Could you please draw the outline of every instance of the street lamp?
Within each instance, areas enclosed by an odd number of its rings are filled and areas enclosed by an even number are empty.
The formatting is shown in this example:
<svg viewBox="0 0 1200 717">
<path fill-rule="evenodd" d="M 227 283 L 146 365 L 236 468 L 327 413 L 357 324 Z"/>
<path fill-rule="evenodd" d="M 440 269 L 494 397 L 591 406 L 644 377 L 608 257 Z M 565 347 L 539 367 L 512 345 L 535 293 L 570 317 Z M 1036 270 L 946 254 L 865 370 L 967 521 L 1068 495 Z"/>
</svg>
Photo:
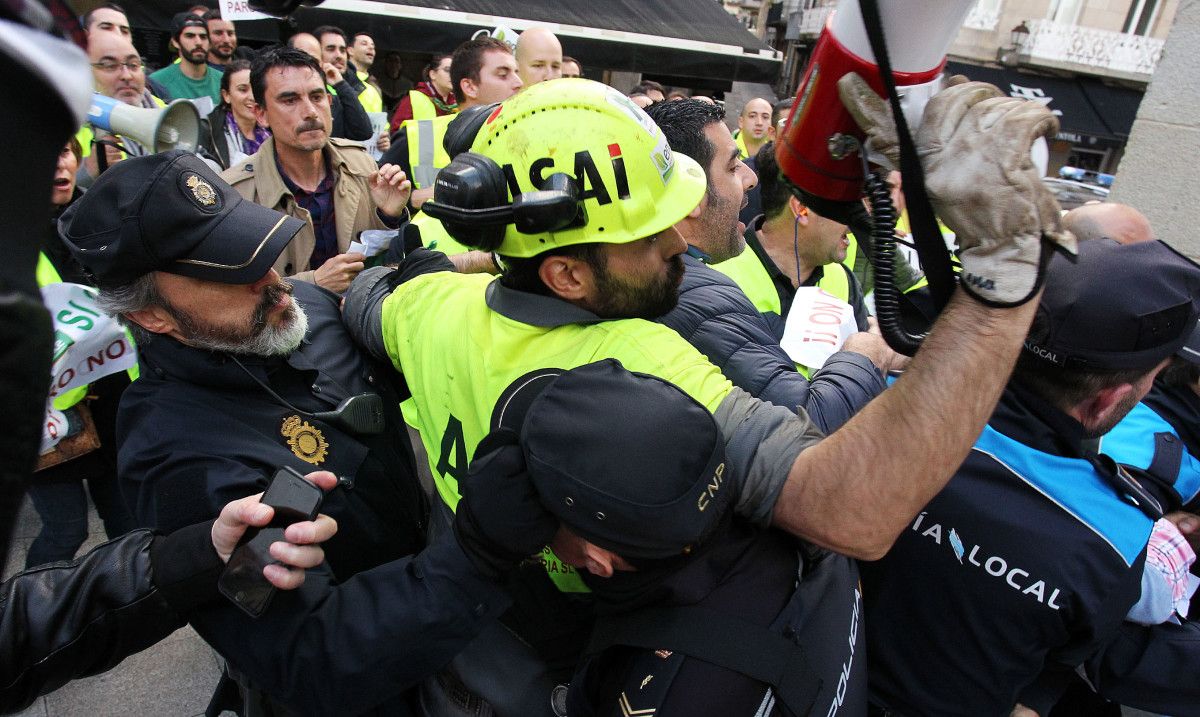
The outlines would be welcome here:
<svg viewBox="0 0 1200 717">
<path fill-rule="evenodd" d="M 1011 45 L 1014 49 L 1019 51 L 1030 35 L 1030 31 L 1024 20 L 1021 23 L 1012 29 L 1010 33 Z"/>
</svg>

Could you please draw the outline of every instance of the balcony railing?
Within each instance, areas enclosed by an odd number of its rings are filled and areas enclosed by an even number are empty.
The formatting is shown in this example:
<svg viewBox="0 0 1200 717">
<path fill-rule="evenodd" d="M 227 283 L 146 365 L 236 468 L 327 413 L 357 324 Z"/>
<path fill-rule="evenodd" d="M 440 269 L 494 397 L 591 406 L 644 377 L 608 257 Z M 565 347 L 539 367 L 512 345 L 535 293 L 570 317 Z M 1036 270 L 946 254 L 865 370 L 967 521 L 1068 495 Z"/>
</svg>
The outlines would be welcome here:
<svg viewBox="0 0 1200 717">
<path fill-rule="evenodd" d="M 1000 3 L 981 3 L 977 2 L 971 9 L 963 24 L 964 28 L 986 31 L 993 31 L 999 23 L 1000 11 Z"/>
<path fill-rule="evenodd" d="M 803 9 L 799 29 L 800 36 L 819 35 L 823 28 L 828 17 L 836 7 L 833 5 L 824 5 L 820 6 Z"/>
<path fill-rule="evenodd" d="M 1046 20 L 1033 20 L 1028 22 L 1030 36 L 1020 49 L 1020 54 L 1028 57 L 1033 61 L 1042 60 L 1073 63 L 1101 69 L 1151 76 L 1163 51 L 1164 40 L 1149 37 L 1057 23 Z"/>
</svg>

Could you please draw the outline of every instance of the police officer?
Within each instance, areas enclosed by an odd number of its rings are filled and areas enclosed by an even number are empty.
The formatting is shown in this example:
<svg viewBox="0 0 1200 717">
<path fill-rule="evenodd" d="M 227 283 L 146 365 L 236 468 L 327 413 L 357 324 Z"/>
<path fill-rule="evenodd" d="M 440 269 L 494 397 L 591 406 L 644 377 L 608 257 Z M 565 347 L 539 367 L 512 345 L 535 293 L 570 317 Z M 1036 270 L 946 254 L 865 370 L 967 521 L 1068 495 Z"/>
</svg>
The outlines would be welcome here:
<svg viewBox="0 0 1200 717">
<path fill-rule="evenodd" d="M 1123 246 L 1107 240 L 1081 242 L 1077 261 L 1052 259 L 1038 315 L 1004 395 L 971 453 L 948 484 L 916 517 L 883 560 L 863 566 L 872 703 L 900 714 L 1007 714 L 1018 701 L 1044 715 L 1057 697 L 1046 669 L 1064 679 L 1117 635 L 1125 616 L 1144 599 L 1141 580 L 1151 531 L 1169 505 L 1154 497 L 1150 475 L 1170 486 L 1179 475 L 1180 463 L 1136 473 L 1098 452 L 1098 440 L 1138 402 L 1168 358 L 1180 351 L 1200 348 L 1194 332 L 1200 307 L 1200 267 L 1158 241 Z M 1167 692 L 1142 690 L 1160 709 L 1174 698 L 1186 712 L 1195 706 L 1187 660 L 1145 662 L 1116 679 L 1114 683 L 1166 685 Z M 1141 706 L 1135 689 L 1125 691 L 1123 704 Z M 1194 477 L 1177 490 L 1195 495 Z"/>
<path fill-rule="evenodd" d="M 439 272 L 408 279 L 383 269 L 364 272 L 348 290 L 344 312 L 353 337 L 375 357 L 388 361 L 406 376 L 442 505 L 434 522 L 445 522 L 459 499 L 458 486 L 505 389 L 532 371 L 549 367 L 568 369 L 603 358 L 617 358 L 630 371 L 660 376 L 680 388 L 716 417 L 739 482 L 737 512 L 762 526 L 771 522 L 818 545 L 855 556 L 879 557 L 948 473 L 946 458 L 963 455 L 985 420 L 1000 379 L 994 366 L 1013 360 L 1032 314 L 1043 234 L 1063 241 L 1056 205 L 1039 183 L 1014 166 L 1006 174 L 986 159 L 1029 141 L 1025 136 L 981 133 L 976 124 L 983 116 L 1000 115 L 1036 134 L 1053 128 L 1053 116 L 1028 103 L 981 103 L 999 90 L 980 84 L 950 88 L 925 113 L 939 143 L 927 153 L 931 166 L 943 147 L 966 148 L 953 162 L 937 164 L 935 174 L 967 163 L 999 188 L 970 202 L 949 190 L 951 217 L 971 230 L 964 261 L 988 281 L 971 290 L 987 305 L 959 292 L 908 375 L 842 428 L 822 441 L 803 415 L 749 398 L 675 333 L 663 326 L 633 319 L 662 314 L 674 303 L 684 243 L 671 227 L 698 206 L 707 185 L 702 168 L 691 158 L 672 152 L 653 120 L 613 89 L 593 81 L 560 79 L 537 84 L 481 119 L 471 149 L 441 172 L 430 212 L 467 245 L 497 252 L 506 270 L 501 278 Z M 864 444 L 863 436 L 885 435 L 918 407 L 926 421 L 896 444 Z M 991 200 L 1029 209 L 988 227 L 978 213 Z M 861 113 L 872 132 L 885 132 L 881 112 Z M 558 569 L 559 588 L 579 589 L 582 581 Z M 1009 254 L 995 250 L 1019 235 L 1021 248 Z M 850 101 L 883 105 L 873 92 Z M 963 401 L 963 386 L 976 400 Z"/>
<path fill-rule="evenodd" d="M 550 536 L 536 537 L 509 559 L 490 555 L 494 542 L 476 537 L 474 526 L 489 517 L 482 506 L 460 541 L 442 540 L 425 547 L 426 506 L 389 376 L 356 350 L 343 329 L 336 295 L 306 282 L 286 283 L 270 267 L 304 222 L 243 199 L 193 155 L 171 152 L 116 164 L 60 221 L 63 237 L 77 259 L 97 278 L 101 306 L 122 318 L 139 337 L 140 378 L 125 392 L 119 416 L 119 476 L 140 525 L 166 531 L 211 518 L 231 498 L 258 493 L 280 466 L 331 471 L 341 479 L 322 507 L 342 528 L 325 546 L 326 563 L 292 593 L 277 595 L 264 615 L 254 620 L 229 602 L 208 605 L 189 616 L 194 628 L 224 657 L 246 694 L 265 695 L 268 704 L 294 712 L 411 714 L 410 687 L 449 661 L 507 602 L 496 582 L 521 555 L 535 552 Z M 504 520 L 516 520 L 521 512 L 506 504 Z"/>
<path fill-rule="evenodd" d="M 678 388 L 659 378 L 629 372 L 613 359 L 562 372 L 550 371 L 528 378 L 504 398 L 499 431 L 509 431 L 511 459 L 525 463 L 533 489 L 561 524 L 551 548 L 579 571 L 596 598 L 597 623 L 588 652 L 592 655 L 571 680 L 567 715 L 685 715 L 828 714 L 833 707 L 856 715 L 866 711 L 866 661 L 854 657 L 862 648 L 861 600 L 856 569 L 850 559 L 805 546 L 780 531 L 756 529 L 732 514 L 733 497 L 724 446 L 711 414 Z"/>
</svg>

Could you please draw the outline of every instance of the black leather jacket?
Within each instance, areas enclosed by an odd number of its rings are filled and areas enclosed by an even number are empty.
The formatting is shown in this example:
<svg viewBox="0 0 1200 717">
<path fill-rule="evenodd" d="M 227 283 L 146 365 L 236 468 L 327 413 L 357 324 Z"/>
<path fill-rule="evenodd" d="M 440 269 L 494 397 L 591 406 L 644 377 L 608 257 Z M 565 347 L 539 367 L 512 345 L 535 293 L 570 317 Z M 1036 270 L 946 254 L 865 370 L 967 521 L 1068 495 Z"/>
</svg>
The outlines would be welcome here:
<svg viewBox="0 0 1200 717">
<path fill-rule="evenodd" d="M 140 529 L 98 547 L 74 561 L 49 564 L 17 574 L 0 585 L 0 713 L 21 710 L 38 697 L 72 680 L 105 672 L 126 658 L 160 641 L 185 624 L 184 614 L 194 607 L 219 598 L 215 583 L 223 565 L 211 545 L 211 520 L 182 529 L 164 537 Z"/>
</svg>

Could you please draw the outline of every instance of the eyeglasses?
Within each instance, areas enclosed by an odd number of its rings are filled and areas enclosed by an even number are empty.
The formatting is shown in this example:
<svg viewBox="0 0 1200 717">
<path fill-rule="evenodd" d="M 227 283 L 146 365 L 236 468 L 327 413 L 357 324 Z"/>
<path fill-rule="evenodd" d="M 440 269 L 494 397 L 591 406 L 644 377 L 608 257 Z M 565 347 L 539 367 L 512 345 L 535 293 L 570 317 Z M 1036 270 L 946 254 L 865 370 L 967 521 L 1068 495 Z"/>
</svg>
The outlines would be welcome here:
<svg viewBox="0 0 1200 717">
<path fill-rule="evenodd" d="M 91 66 L 105 73 L 112 73 L 119 72 L 122 67 L 126 68 L 132 73 L 136 73 L 144 69 L 144 63 L 141 59 L 122 62 L 106 61 L 91 63 Z"/>
</svg>

